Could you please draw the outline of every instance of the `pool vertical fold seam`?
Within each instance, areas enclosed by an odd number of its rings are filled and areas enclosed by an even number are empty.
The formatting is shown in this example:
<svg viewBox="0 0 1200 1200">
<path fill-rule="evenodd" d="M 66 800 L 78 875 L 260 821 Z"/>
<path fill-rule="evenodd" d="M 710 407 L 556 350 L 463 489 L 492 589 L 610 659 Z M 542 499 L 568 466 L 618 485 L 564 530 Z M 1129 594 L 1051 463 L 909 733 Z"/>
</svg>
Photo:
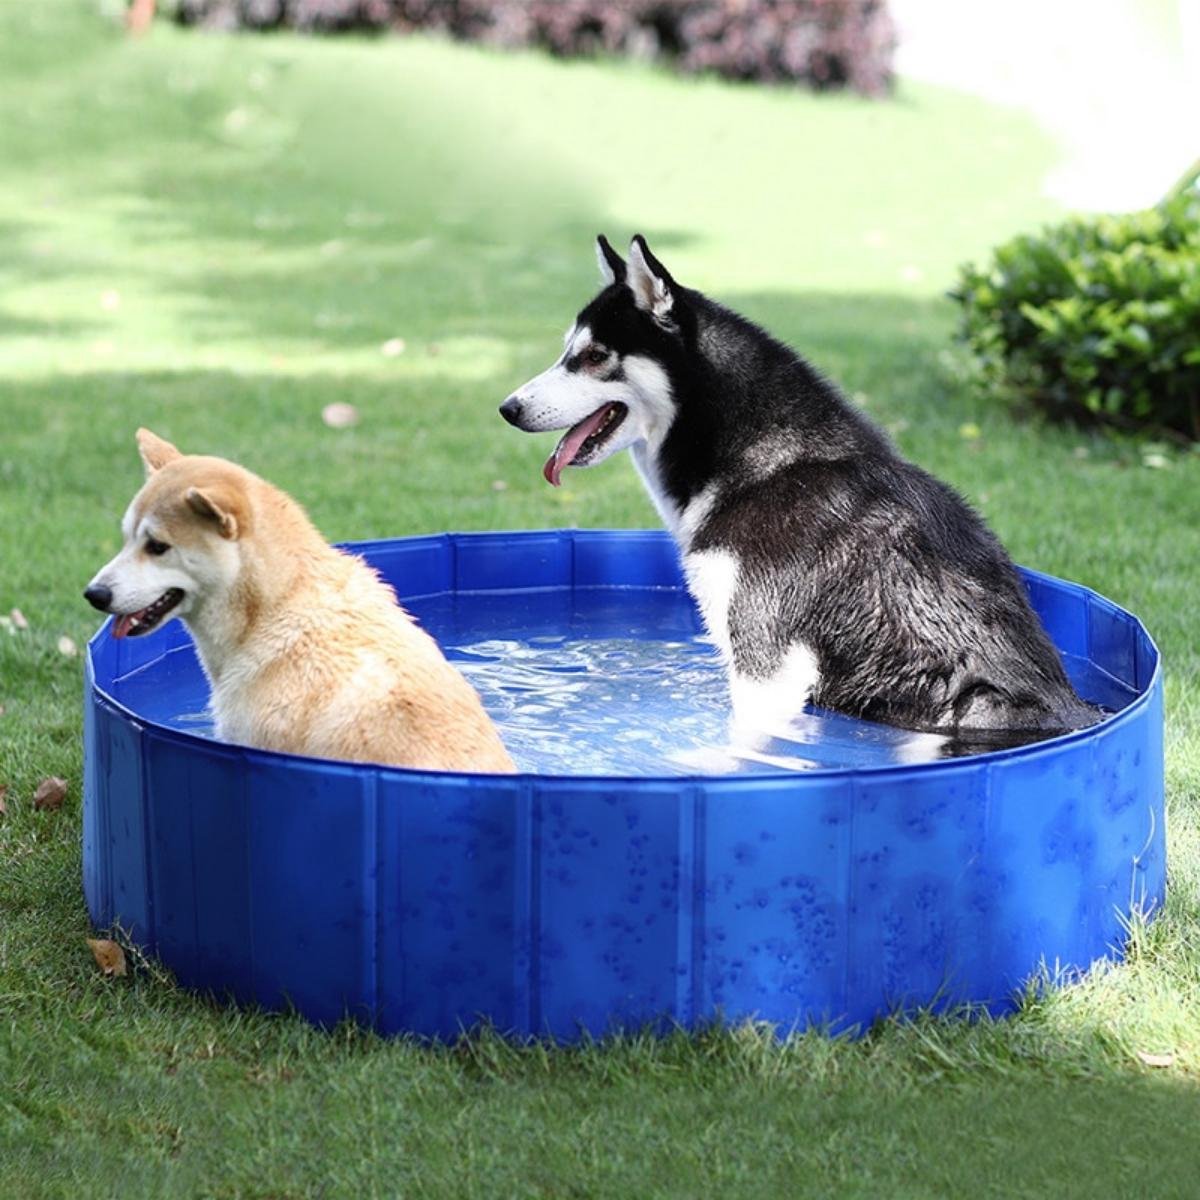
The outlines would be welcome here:
<svg viewBox="0 0 1200 1200">
<path fill-rule="evenodd" d="M 198 894 L 196 868 L 196 828 L 197 808 L 196 799 L 191 789 L 191 778 L 188 782 L 188 808 L 187 825 L 189 834 L 187 862 L 191 883 L 191 891 L 193 895 Z M 193 968 L 205 959 L 202 950 L 200 922 L 200 911 L 198 906 L 194 906 L 190 923 L 192 939 L 192 960 Z M 248 931 L 248 936 L 252 936 L 252 932 Z M 148 795 L 145 802 L 149 803 Z"/>
<path fill-rule="evenodd" d="M 514 785 L 514 847 L 515 855 L 513 911 L 514 939 L 517 950 L 513 967 L 513 1002 L 510 1020 L 514 1031 L 524 1037 L 539 1034 L 542 1007 L 540 992 L 541 983 L 539 921 L 540 889 L 537 882 L 540 864 L 537 860 L 538 830 L 536 784 L 525 777 Z"/>
<path fill-rule="evenodd" d="M 366 1007 L 370 1026 L 378 1030 L 380 1019 L 379 978 L 382 908 L 380 901 L 380 855 L 378 770 L 372 770 L 364 774 L 362 781 L 362 795 L 365 811 L 362 826 L 361 860 L 362 880 L 362 901 L 365 908 L 369 906 L 369 911 L 362 914 L 362 944 L 363 966 L 361 984 L 361 1002 Z"/>
<path fill-rule="evenodd" d="M 984 810 L 982 825 L 982 836 L 980 850 L 980 861 L 985 863 L 991 861 L 991 850 L 996 837 L 995 827 L 996 809 L 993 798 L 994 794 L 994 763 L 990 761 L 984 764 L 977 785 L 982 785 Z M 997 958 L 997 934 L 995 922 L 989 922 L 987 926 L 987 943 L 986 952 L 987 976 L 990 980 L 995 978 L 995 966 Z M 1000 997 L 991 997 L 983 1001 L 985 1007 L 1000 1001 Z"/>
<path fill-rule="evenodd" d="M 138 767 L 143 849 L 141 879 L 145 898 L 143 910 L 146 927 L 142 938 L 143 944 L 157 945 L 157 923 L 152 868 L 152 859 L 154 844 L 152 836 L 153 826 L 150 798 L 149 763 L 148 748 L 150 741 L 150 733 L 143 724 L 138 731 L 139 762 Z"/>
<path fill-rule="evenodd" d="M 246 908 L 245 921 L 250 988 L 257 1003 L 263 1003 L 260 986 L 260 973 L 254 935 L 255 883 L 253 841 L 250 832 L 253 820 L 249 790 L 249 757 L 244 747 L 239 749 L 238 758 L 241 764 L 241 810 L 246 816 L 246 830 L 244 864 L 246 875 Z"/>
<path fill-rule="evenodd" d="M 707 930 L 707 876 L 708 868 L 706 848 L 707 840 L 708 790 L 700 784 L 693 787 L 695 793 L 693 879 L 692 891 L 695 917 L 692 930 L 692 1020 L 696 1021 L 702 1018 L 704 1007 L 704 977 L 706 960 L 705 945 Z"/>
<path fill-rule="evenodd" d="M 846 809 L 848 820 L 847 848 L 843 897 L 844 907 L 843 934 L 843 962 L 841 994 L 839 998 L 841 1010 L 838 1014 L 830 1014 L 832 1022 L 837 1025 L 844 1021 L 849 1022 L 851 1007 L 851 978 L 857 958 L 851 951 L 854 941 L 856 902 L 856 857 L 858 840 L 857 815 L 859 810 L 857 781 L 859 773 L 850 769 L 842 782 L 847 798 Z"/>
<path fill-rule="evenodd" d="M 703 789 L 694 784 L 680 788 L 677 797 L 678 830 L 677 837 L 677 873 L 676 948 L 674 967 L 675 1023 L 686 1026 L 694 1023 L 700 1013 L 703 952 L 703 868 L 702 861 Z"/>
</svg>

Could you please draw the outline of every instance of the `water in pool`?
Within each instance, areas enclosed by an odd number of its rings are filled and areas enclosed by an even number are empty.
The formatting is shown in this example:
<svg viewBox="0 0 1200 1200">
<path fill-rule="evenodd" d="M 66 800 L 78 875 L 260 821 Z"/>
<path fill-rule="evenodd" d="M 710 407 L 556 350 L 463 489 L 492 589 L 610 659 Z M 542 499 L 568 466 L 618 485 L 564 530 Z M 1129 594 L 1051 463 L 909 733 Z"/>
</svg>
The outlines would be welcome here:
<svg viewBox="0 0 1200 1200">
<path fill-rule="evenodd" d="M 732 750 L 727 739 L 728 703 L 723 670 L 685 594 L 672 589 L 638 589 L 635 595 L 605 589 L 506 593 L 462 594 L 409 601 L 406 605 L 476 688 L 520 769 L 543 774 L 610 774 L 633 775 L 737 773 L 770 774 L 826 767 L 863 767 L 938 758 L 938 739 L 827 713 L 807 713 L 757 751 Z M 180 660 L 178 669 L 155 673 L 155 684 L 132 673 L 116 686 L 116 698 L 155 720 L 204 735 L 212 732 L 203 677 L 191 664 L 190 647 L 169 656 Z M 1087 663 L 1067 660 L 1067 668 L 1084 695 L 1111 708 L 1123 707 L 1133 696 L 1100 672 L 1083 676 Z"/>
</svg>

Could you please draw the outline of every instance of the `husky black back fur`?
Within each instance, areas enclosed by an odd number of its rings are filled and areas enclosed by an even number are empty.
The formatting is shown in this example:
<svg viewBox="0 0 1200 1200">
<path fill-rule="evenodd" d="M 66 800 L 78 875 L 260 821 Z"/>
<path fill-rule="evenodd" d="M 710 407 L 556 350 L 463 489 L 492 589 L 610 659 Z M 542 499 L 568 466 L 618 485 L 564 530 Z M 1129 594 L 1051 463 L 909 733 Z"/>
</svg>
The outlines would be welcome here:
<svg viewBox="0 0 1200 1200">
<path fill-rule="evenodd" d="M 737 557 L 740 583 L 728 615 L 734 670 L 748 678 L 768 678 L 792 644 L 805 643 L 820 662 L 819 683 L 811 699 L 818 706 L 909 728 L 957 733 L 985 744 L 1001 744 L 1091 724 L 1097 714 L 1077 696 L 1032 609 L 1011 559 L 977 514 L 952 489 L 900 456 L 882 433 L 799 355 L 750 322 L 695 291 L 677 285 L 646 248 L 646 255 L 672 292 L 668 317 L 660 319 L 637 304 L 619 276 L 578 315 L 597 340 L 622 354 L 650 357 L 668 377 L 675 416 L 655 455 L 659 485 L 679 511 L 707 490 L 715 497 L 685 551 L 726 550 Z"/>
</svg>

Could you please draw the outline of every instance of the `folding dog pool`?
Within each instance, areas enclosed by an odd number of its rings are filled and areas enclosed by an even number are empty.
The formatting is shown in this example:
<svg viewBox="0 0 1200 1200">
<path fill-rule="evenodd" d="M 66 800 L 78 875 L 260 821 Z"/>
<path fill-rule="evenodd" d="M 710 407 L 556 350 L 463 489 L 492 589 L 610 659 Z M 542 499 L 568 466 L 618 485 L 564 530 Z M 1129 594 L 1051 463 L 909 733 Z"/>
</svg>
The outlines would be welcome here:
<svg viewBox="0 0 1200 1200">
<path fill-rule="evenodd" d="M 323 1025 L 350 1016 L 383 1032 L 450 1038 L 483 1020 L 506 1032 L 570 1039 L 619 1027 L 759 1018 L 789 1030 L 817 1021 L 846 1029 L 903 1006 L 973 1002 L 1003 1013 L 1031 974 L 1077 970 L 1119 952 L 1130 913 L 1154 911 L 1165 893 L 1162 690 L 1157 650 L 1138 620 L 1088 589 L 1025 571 L 1030 597 L 1082 693 L 1112 713 L 1097 727 L 1022 748 L 958 759 L 905 764 L 901 734 L 817 714 L 797 744 L 726 774 L 701 774 L 656 746 L 690 748 L 721 735 L 723 690 L 714 652 L 705 644 L 668 535 L 657 532 L 564 531 L 416 537 L 356 545 L 480 689 L 525 773 L 506 777 L 425 772 L 306 759 L 219 743 L 204 732 L 206 687 L 185 629 L 177 622 L 148 637 L 115 641 L 105 626 L 88 644 L 85 708 L 84 891 L 96 926 L 118 923 L 189 986 L 272 1008 L 289 1005 Z"/>
</svg>

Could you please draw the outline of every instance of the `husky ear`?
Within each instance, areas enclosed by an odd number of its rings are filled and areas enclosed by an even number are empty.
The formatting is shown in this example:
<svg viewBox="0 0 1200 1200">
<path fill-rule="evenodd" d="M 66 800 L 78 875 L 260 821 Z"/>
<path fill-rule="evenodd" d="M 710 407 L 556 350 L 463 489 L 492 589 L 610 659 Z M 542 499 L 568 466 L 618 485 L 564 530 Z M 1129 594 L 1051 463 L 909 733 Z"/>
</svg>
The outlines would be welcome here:
<svg viewBox="0 0 1200 1200">
<path fill-rule="evenodd" d="M 674 300 L 675 284 L 669 273 L 649 249 L 644 238 L 639 234 L 634 237 L 630 247 L 627 282 L 638 308 L 648 312 L 657 320 L 670 325 Z"/>
<path fill-rule="evenodd" d="M 154 473 L 168 463 L 183 456 L 176 447 L 143 427 L 137 430 L 136 437 L 138 448 L 148 476 Z"/>
<path fill-rule="evenodd" d="M 602 277 L 606 285 L 624 281 L 626 277 L 626 264 L 612 247 L 605 236 L 599 234 L 596 243 L 597 257 Z"/>
<path fill-rule="evenodd" d="M 184 498 L 189 508 L 200 517 L 216 521 L 221 537 L 235 541 L 239 535 L 239 524 L 235 509 L 235 504 L 223 489 L 212 488 L 204 489 L 192 487 L 187 490 Z"/>
</svg>

